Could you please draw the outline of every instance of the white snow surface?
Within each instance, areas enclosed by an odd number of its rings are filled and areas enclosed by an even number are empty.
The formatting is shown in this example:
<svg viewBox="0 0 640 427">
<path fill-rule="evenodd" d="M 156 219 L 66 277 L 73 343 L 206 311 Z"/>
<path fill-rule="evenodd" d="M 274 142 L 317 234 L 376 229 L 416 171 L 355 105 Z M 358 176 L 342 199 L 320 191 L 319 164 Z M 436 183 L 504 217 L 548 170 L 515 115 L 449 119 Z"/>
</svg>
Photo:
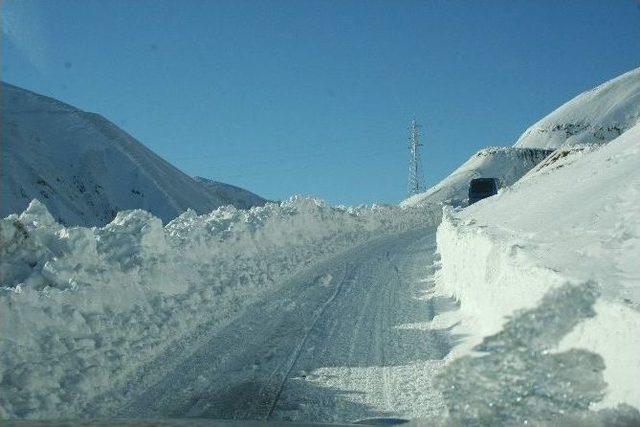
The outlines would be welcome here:
<svg viewBox="0 0 640 427">
<path fill-rule="evenodd" d="M 247 306 L 260 300 L 262 294 L 276 290 L 292 277 L 327 258 L 376 238 L 433 226 L 440 219 L 419 209 L 380 206 L 353 208 L 332 207 L 314 199 L 294 198 L 286 202 L 243 210 L 226 206 L 203 216 L 189 210 L 164 226 L 159 218 L 141 210 L 119 212 L 113 221 L 102 227 L 65 227 L 55 221 L 43 204 L 33 200 L 21 215 L 13 214 L 0 221 L 0 418 L 69 418 L 95 415 L 102 408 L 97 404 L 99 396 L 117 390 L 125 390 L 134 373 L 165 352 L 171 353 L 171 359 L 160 363 L 161 368 L 189 355 L 195 343 L 183 337 L 203 330 L 209 335 L 237 318 Z M 323 277 L 318 286 L 333 282 L 330 276 Z M 312 317 L 305 315 L 300 318 L 303 323 Z M 226 354 L 223 346 L 216 354 Z M 178 340 L 180 351 L 173 350 Z"/>
<path fill-rule="evenodd" d="M 515 147 L 553 149 L 581 144 L 602 144 L 611 141 L 636 124 L 640 119 L 640 68 L 636 68 L 593 89 L 585 92 L 572 99 L 527 129 L 516 142 Z"/>
<path fill-rule="evenodd" d="M 242 208 L 265 204 L 265 200 L 245 190 L 206 180 L 195 180 L 178 170 L 114 124 L 97 114 L 86 112 L 56 100 L 1 82 L 0 89 L 1 104 L 0 115 L 1 121 L 0 216 L 22 212 L 32 199 L 40 199 L 57 220 L 68 225 L 104 225 L 113 219 L 118 211 L 129 209 L 144 209 L 159 217 L 166 223 L 191 207 L 201 214 L 227 204 Z"/>
<path fill-rule="evenodd" d="M 425 192 L 413 196 L 403 201 L 400 206 L 438 206 L 444 204 L 459 206 L 465 204 L 468 197 L 469 182 L 474 178 L 487 177 L 498 178 L 501 187 L 510 186 L 550 154 L 550 150 L 524 148 L 500 147 L 489 147 L 479 151 L 442 181 Z"/>
<path fill-rule="evenodd" d="M 460 359 L 452 364 L 444 381 L 451 393 L 447 398 L 464 402 L 468 406 L 451 409 L 467 416 L 521 422 L 536 411 L 552 415 L 587 409 L 611 408 L 624 403 L 640 409 L 640 335 L 637 330 L 640 318 L 640 123 L 601 148 L 579 151 L 537 170 L 499 194 L 461 210 L 447 208 L 437 234 L 437 246 L 442 258 L 442 268 L 437 283 L 438 292 L 457 297 L 462 307 L 451 319 L 440 319 L 444 324 L 459 322 L 454 332 L 468 335 L 467 343 L 456 350 Z M 542 397 L 557 396 L 564 406 L 547 403 Z M 492 375 L 488 388 L 478 376 Z M 466 356 L 472 347 L 483 356 Z M 637 71 L 623 78 L 637 77 Z"/>
</svg>

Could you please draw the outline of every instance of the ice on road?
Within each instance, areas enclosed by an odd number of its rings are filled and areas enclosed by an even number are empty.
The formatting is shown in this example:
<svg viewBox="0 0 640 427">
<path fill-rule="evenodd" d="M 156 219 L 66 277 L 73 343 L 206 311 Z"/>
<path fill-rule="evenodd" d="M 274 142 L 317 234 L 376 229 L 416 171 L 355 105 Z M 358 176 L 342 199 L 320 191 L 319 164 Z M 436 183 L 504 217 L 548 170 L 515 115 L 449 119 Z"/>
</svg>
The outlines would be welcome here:
<svg viewBox="0 0 640 427">
<path fill-rule="evenodd" d="M 301 274 L 247 309 L 223 329 L 200 339 L 195 347 L 192 343 L 172 349 L 147 369 L 148 375 L 131 384 L 128 396 L 118 415 L 125 417 L 202 417 L 224 419 L 267 419 L 305 421 L 344 422 L 374 417 L 424 417 L 441 414 L 445 404 L 432 382 L 452 344 L 448 331 L 429 329 L 428 323 L 437 312 L 453 309 L 451 301 L 429 297 L 430 280 L 433 270 L 435 243 L 433 229 L 425 229 L 379 239 L 342 254 Z M 149 386 L 149 377 L 160 380 Z"/>
</svg>

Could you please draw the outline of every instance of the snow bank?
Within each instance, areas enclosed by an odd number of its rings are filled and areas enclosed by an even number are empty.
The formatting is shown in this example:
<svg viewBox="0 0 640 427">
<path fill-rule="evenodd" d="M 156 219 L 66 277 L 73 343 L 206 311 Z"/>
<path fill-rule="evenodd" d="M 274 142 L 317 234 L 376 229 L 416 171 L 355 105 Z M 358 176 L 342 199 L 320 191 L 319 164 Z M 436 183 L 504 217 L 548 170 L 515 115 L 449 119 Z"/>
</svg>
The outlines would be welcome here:
<svg viewBox="0 0 640 427">
<path fill-rule="evenodd" d="M 533 172 L 502 193 L 461 210 L 447 209 L 437 233 L 437 246 L 443 261 L 438 284 L 439 292 L 456 296 L 461 302 L 458 331 L 469 336 L 469 347 L 480 353 L 473 356 L 462 353 L 447 369 L 441 379 L 452 412 L 461 418 L 513 422 L 549 417 L 591 409 L 611 408 L 624 403 L 640 409 L 640 353 L 640 334 L 636 331 L 640 321 L 640 172 L 640 125 L 636 125 L 617 139 L 597 150 L 585 150 Z"/>
<path fill-rule="evenodd" d="M 463 220 L 456 216 L 450 208 L 446 208 L 436 236 L 438 251 L 441 255 L 442 269 L 438 278 L 449 294 L 454 296 L 464 304 L 463 310 L 474 325 L 474 338 L 478 339 L 499 332 L 506 321 L 506 315 L 521 309 L 534 307 L 549 290 L 564 284 L 565 280 L 562 275 L 538 262 L 526 250 L 524 241 L 502 229 L 489 230 L 487 226 L 480 225 L 474 220 Z"/>
<path fill-rule="evenodd" d="M 640 67 L 579 95 L 528 128 L 516 142 L 515 147 L 553 149 L 581 144 L 601 144 L 606 143 L 616 138 L 640 121 Z"/>
<path fill-rule="evenodd" d="M 33 201 L 24 213 L 0 219 L 0 348 L 0 418 L 55 418 L 88 415 L 100 409 L 86 407 L 98 394 L 123 385 L 127 377 L 177 339 L 203 323 L 222 325 L 244 307 L 311 264 L 379 236 L 437 224 L 437 216 L 421 210 L 378 206 L 354 208 L 331 207 L 315 199 L 295 198 L 281 204 L 271 204 L 245 211 L 227 207 L 202 216 L 190 210 L 164 226 L 160 220 L 147 212 L 139 210 L 120 212 L 112 222 L 101 228 L 64 227 L 57 223 L 41 203 Z"/>
</svg>

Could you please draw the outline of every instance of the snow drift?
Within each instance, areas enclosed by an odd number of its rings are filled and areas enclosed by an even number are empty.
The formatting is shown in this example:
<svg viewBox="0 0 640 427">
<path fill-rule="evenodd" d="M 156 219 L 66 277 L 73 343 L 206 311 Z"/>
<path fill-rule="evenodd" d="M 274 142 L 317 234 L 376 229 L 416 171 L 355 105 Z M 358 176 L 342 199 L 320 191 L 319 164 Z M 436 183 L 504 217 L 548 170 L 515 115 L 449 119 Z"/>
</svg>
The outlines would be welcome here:
<svg viewBox="0 0 640 427">
<path fill-rule="evenodd" d="M 464 419 L 521 423 L 526 420 L 550 418 L 596 408 L 610 408 L 622 404 L 640 408 L 640 366 L 638 325 L 640 321 L 640 172 L 640 124 L 601 148 L 582 151 L 561 166 L 540 168 L 502 193 L 462 210 L 447 209 L 437 233 L 437 246 L 442 258 L 442 268 L 438 282 L 439 292 L 457 297 L 461 303 L 458 331 L 470 336 L 465 349 L 473 348 L 480 356 L 462 356 L 449 366 L 441 379 L 451 412 Z M 635 422 L 640 420 L 637 411 L 632 411 Z"/>
<path fill-rule="evenodd" d="M 189 208 L 203 214 L 228 203 L 243 208 L 265 204 L 265 200 L 247 191 L 217 183 L 196 181 L 175 168 L 111 122 L 96 114 L 85 112 L 66 104 L 5 83 L 0 81 L 1 103 L 1 120 L 2 162 L 0 170 L 0 216 L 21 212 L 34 197 L 42 201 L 57 221 L 74 225 L 103 225 L 112 220 L 118 211 L 138 208 L 147 210 L 167 222 Z"/>
<path fill-rule="evenodd" d="M 120 212 L 112 222 L 101 228 L 65 227 L 57 223 L 41 203 L 34 200 L 22 214 L 11 215 L 0 221 L 0 418 L 69 418 L 101 414 L 99 394 L 118 387 L 126 387 L 126 379 L 180 337 L 192 332 L 205 323 L 209 333 L 232 319 L 242 308 L 312 264 L 378 237 L 434 225 L 437 219 L 422 210 L 380 206 L 353 208 L 332 207 L 313 199 L 294 198 L 286 202 L 243 210 L 225 207 L 203 216 L 189 210 L 163 227 L 160 219 L 142 210 Z"/>
<path fill-rule="evenodd" d="M 527 129 L 516 143 L 514 147 L 527 148 L 555 149 L 561 147 L 568 147 L 579 144 L 602 144 L 611 141 L 636 124 L 640 119 L 640 67 L 579 95 L 566 103 Z"/>
</svg>

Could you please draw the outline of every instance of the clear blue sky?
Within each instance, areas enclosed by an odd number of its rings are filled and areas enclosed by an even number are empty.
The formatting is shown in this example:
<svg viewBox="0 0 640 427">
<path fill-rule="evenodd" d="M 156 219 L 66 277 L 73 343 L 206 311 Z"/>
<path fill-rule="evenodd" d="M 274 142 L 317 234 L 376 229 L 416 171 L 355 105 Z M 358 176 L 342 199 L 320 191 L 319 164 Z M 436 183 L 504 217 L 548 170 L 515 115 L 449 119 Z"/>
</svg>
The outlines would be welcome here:
<svg viewBox="0 0 640 427">
<path fill-rule="evenodd" d="M 6 81 L 104 115 L 185 172 L 239 185 L 272 199 L 283 199 L 294 193 L 319 196 L 331 202 L 350 204 L 399 201 L 405 196 L 407 175 L 406 129 L 413 114 L 424 127 L 424 166 L 427 185 L 436 183 L 479 148 L 489 145 L 510 145 L 527 126 L 578 93 L 640 65 L 640 3 L 632 0 L 519 1 L 301 0 L 167 0 L 59 0 L 53 1 L 3 0 L 2 79 Z"/>
</svg>

